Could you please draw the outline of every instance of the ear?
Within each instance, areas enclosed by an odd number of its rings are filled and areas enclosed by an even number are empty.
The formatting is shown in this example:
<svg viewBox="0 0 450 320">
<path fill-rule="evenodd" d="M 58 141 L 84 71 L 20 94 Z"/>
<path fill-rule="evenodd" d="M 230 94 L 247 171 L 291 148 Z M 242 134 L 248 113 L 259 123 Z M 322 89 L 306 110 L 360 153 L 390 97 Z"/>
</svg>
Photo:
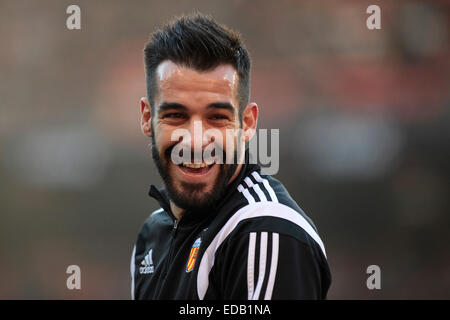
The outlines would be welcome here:
<svg viewBox="0 0 450 320">
<path fill-rule="evenodd" d="M 152 132 L 151 127 L 151 107 L 146 97 L 142 97 L 140 100 L 140 107 L 141 119 L 140 123 L 142 132 L 146 135 L 146 136 L 151 137 Z"/>
<path fill-rule="evenodd" d="M 256 131 L 257 126 L 258 114 L 259 112 L 258 107 L 256 103 L 252 102 L 252 103 L 248 104 L 244 110 L 242 116 L 242 125 L 243 133 L 242 137 L 245 143 L 246 142 L 247 142 L 252 138 Z"/>
</svg>

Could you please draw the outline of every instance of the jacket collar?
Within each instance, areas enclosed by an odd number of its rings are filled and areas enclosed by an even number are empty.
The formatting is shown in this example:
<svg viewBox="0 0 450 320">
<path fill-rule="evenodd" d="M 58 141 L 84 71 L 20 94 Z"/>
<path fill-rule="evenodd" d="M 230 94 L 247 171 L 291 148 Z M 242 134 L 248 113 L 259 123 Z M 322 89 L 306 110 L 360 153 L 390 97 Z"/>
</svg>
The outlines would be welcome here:
<svg viewBox="0 0 450 320">
<path fill-rule="evenodd" d="M 249 164 L 249 152 L 246 148 L 245 155 L 245 160 L 237 177 L 233 180 L 231 184 L 227 186 L 223 197 L 216 203 L 214 205 L 212 209 L 216 214 L 219 208 L 221 208 L 229 199 L 233 192 L 246 176 L 250 173 L 254 171 L 260 171 L 260 166 L 256 164 Z M 174 219 L 175 219 L 170 207 L 169 198 L 165 189 L 163 188 L 159 189 L 155 186 L 151 184 L 149 192 L 149 196 L 155 199 L 164 210 Z M 187 211 L 183 216 L 183 221 L 188 220 L 202 220 L 204 217 L 194 213 L 194 212 Z"/>
</svg>

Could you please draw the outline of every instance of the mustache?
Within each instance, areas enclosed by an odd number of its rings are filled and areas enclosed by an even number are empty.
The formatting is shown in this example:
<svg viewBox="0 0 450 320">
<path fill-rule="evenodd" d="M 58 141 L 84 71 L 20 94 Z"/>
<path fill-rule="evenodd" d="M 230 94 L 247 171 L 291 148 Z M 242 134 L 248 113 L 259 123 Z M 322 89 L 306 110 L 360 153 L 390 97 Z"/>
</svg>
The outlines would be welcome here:
<svg viewBox="0 0 450 320">
<path fill-rule="evenodd" d="M 201 149 L 201 159 L 204 161 L 213 159 L 217 157 L 220 159 L 226 159 L 227 154 L 226 150 L 219 145 L 212 142 L 212 145 L 211 144 L 208 145 Z M 164 160 L 168 162 L 171 158 L 173 150 L 178 144 L 176 143 L 166 148 L 162 154 L 164 158 Z M 195 151 L 194 149 L 189 147 L 190 153 L 190 158 L 192 162 L 195 158 Z M 204 152 L 206 148 L 211 148 L 211 146 L 212 146 L 212 150 L 209 154 L 207 159 L 204 158 Z M 184 149 L 182 148 L 179 152 L 178 156 L 183 158 L 184 154 Z M 234 157 L 234 161 L 237 161 L 237 157 L 235 153 Z"/>
</svg>

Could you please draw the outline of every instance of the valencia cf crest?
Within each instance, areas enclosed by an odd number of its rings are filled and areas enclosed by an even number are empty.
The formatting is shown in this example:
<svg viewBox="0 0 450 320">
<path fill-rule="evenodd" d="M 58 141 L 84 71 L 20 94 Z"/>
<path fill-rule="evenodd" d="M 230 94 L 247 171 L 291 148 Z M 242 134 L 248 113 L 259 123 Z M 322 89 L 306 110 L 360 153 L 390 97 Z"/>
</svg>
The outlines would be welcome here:
<svg viewBox="0 0 450 320">
<path fill-rule="evenodd" d="M 198 252 L 201 242 L 201 237 L 197 238 L 193 245 L 191 249 L 186 267 L 186 272 L 190 272 L 194 268 Z"/>
</svg>

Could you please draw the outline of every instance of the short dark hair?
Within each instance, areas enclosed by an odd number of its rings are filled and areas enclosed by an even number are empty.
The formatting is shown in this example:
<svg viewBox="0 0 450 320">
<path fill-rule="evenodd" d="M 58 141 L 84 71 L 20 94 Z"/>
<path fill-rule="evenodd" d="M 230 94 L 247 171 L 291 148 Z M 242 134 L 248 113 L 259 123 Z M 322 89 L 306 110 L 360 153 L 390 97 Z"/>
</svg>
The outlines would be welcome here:
<svg viewBox="0 0 450 320">
<path fill-rule="evenodd" d="M 241 119 L 243 109 L 249 103 L 250 87 L 250 77 L 251 59 L 244 45 L 240 34 L 223 25 L 218 24 L 212 17 L 198 13 L 179 17 L 154 32 L 144 50 L 144 54 L 146 77 L 147 95 L 152 109 L 154 109 L 154 97 L 157 92 L 156 69 L 161 62 L 169 60 L 179 65 L 202 71 L 211 70 L 221 64 L 230 64 L 237 70 L 238 78 L 239 115 Z"/>
</svg>

